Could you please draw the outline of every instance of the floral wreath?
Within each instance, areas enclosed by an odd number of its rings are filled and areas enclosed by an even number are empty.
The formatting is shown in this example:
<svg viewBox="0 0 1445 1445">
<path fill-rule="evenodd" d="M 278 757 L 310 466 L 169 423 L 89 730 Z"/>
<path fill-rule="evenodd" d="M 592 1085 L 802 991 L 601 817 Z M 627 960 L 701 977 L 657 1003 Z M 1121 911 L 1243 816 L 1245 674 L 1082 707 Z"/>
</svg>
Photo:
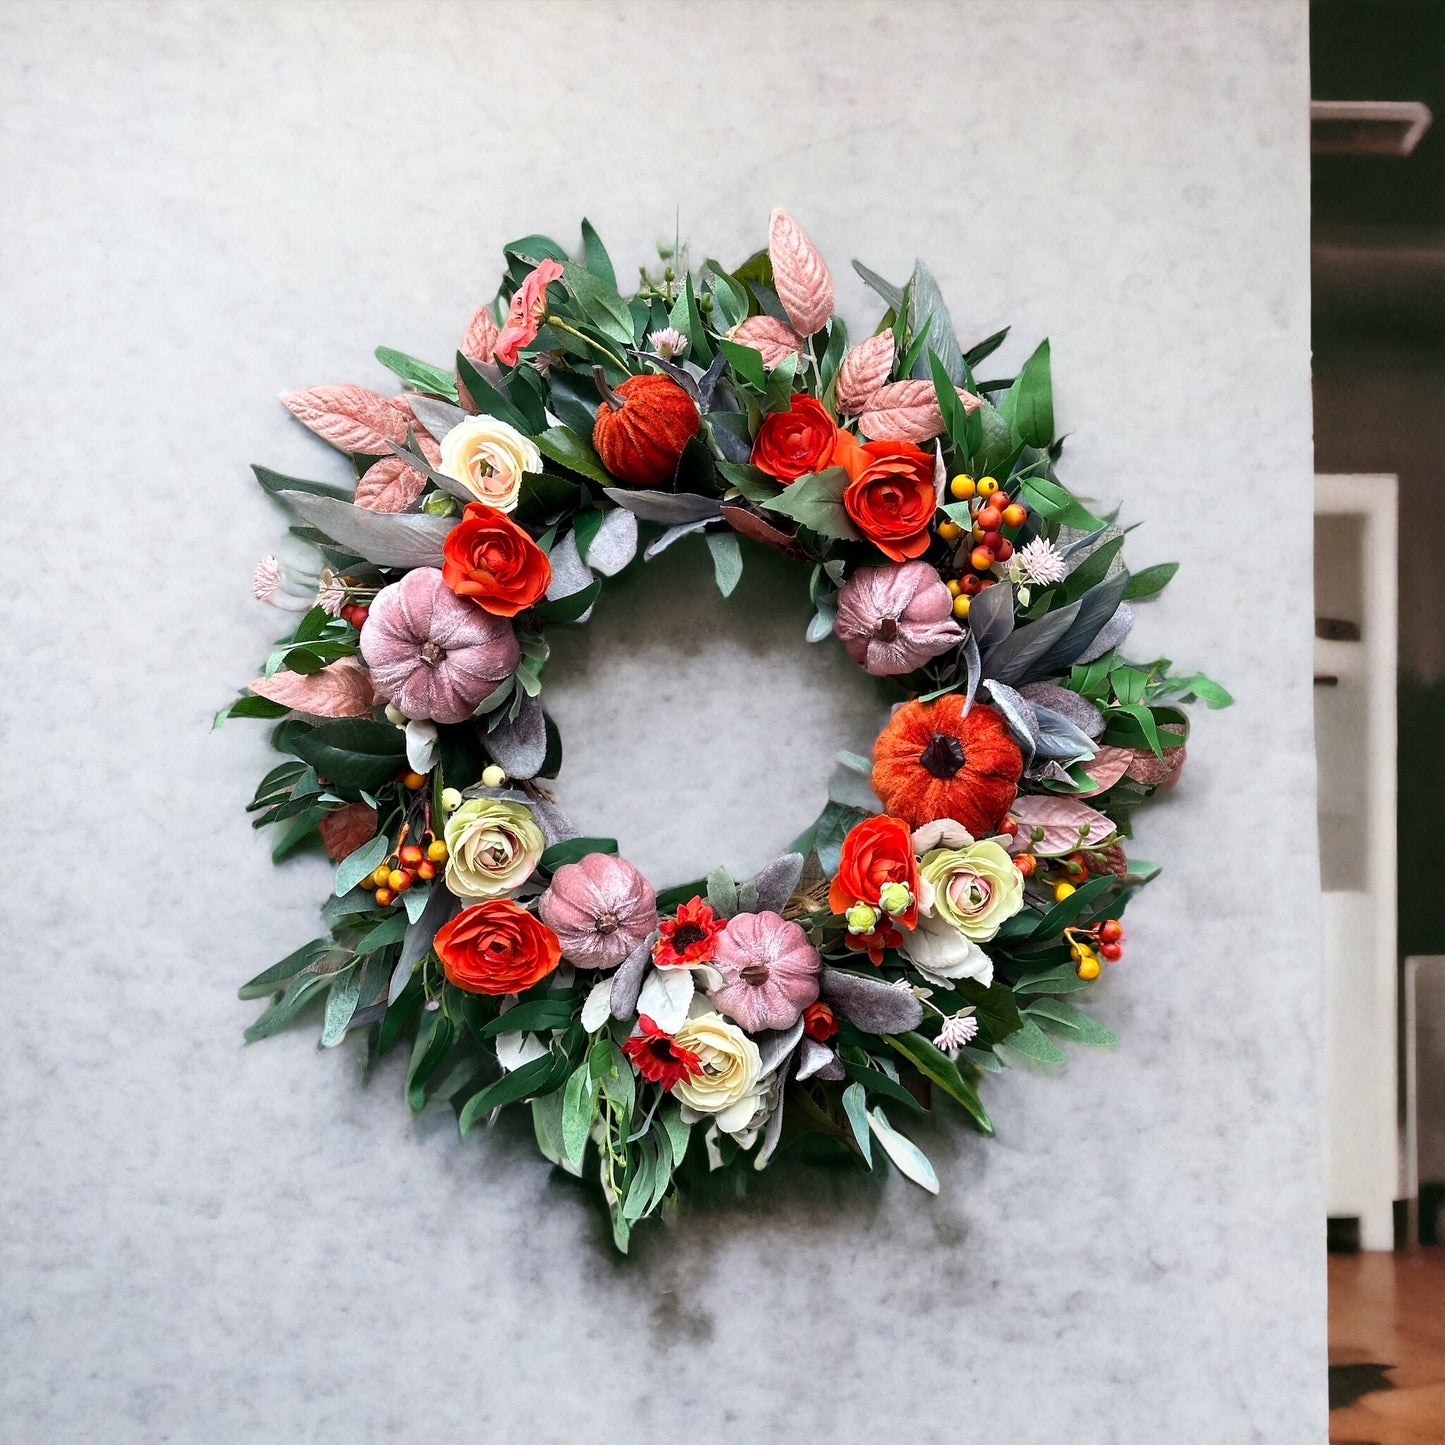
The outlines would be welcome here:
<svg viewBox="0 0 1445 1445">
<path fill-rule="evenodd" d="M 1076 1001 L 1122 953 L 1125 902 L 1157 869 L 1124 853 L 1134 807 L 1179 776 L 1188 724 L 1182 703 L 1231 701 L 1215 682 L 1124 657 L 1135 601 L 1159 592 L 1177 564 L 1125 571 L 1122 530 L 1060 484 L 1047 341 L 1007 380 L 975 379 L 1006 329 L 963 351 L 933 276 L 921 262 L 901 287 L 854 263 L 888 308 L 871 337 L 849 347 L 828 268 L 796 221 L 775 210 L 767 247 L 733 270 L 668 247 L 629 297 L 586 220 L 580 262 L 544 235 L 510 244 L 499 299 L 473 315 L 451 370 L 380 348 L 401 394 L 329 385 L 282 397 L 299 420 L 352 461 L 354 488 L 255 470 L 310 562 L 262 560 L 256 596 L 304 616 L 226 715 L 280 719 L 272 741 L 285 760 L 263 779 L 249 809 L 278 829 L 276 861 L 317 840 L 337 865 L 322 934 L 243 986 L 240 997 L 270 999 L 246 1038 L 269 1036 L 324 996 L 323 1046 L 364 1030 L 374 1057 L 409 1043 L 408 1105 L 450 1104 L 463 1134 L 508 1106 L 529 1103 L 539 1149 L 558 1168 L 599 1179 L 619 1250 L 635 1224 L 716 1169 L 757 1167 L 802 1136 L 937 1191 L 935 1170 L 897 1121 L 956 1105 L 975 1130 L 994 1132 L 977 1086 L 1007 1062 L 1061 1063 L 1060 1042 L 1116 1042 Z M 800 563 L 815 607 L 807 642 L 838 638 L 856 664 L 895 687 L 897 704 L 869 759 L 842 753 L 825 808 L 788 851 L 748 881 L 726 872 L 660 892 L 603 837 L 581 836 L 546 787 L 561 767 L 561 738 L 542 701 L 548 628 L 587 622 L 609 579 L 637 557 L 640 521 L 654 529 L 643 558 L 698 535 L 724 596 L 741 581 L 744 537 Z"/>
</svg>

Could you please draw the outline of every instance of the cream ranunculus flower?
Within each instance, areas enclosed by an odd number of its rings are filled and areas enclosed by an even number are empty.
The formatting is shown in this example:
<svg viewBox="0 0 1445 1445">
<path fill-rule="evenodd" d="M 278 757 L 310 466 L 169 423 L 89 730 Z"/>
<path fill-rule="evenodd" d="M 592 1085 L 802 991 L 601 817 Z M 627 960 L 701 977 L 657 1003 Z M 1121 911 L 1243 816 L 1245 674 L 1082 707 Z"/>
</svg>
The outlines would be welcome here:
<svg viewBox="0 0 1445 1445">
<path fill-rule="evenodd" d="M 972 942 L 985 942 L 994 938 L 1002 924 L 1023 906 L 1023 877 L 1004 847 L 991 839 L 951 848 L 938 848 L 926 853 L 920 861 L 920 877 L 925 885 L 921 911 L 951 926 Z"/>
<path fill-rule="evenodd" d="M 714 1012 L 706 1012 L 686 1021 L 673 1036 L 678 1045 L 696 1053 L 704 1072 L 680 1080 L 671 1091 L 679 1102 L 700 1114 L 715 1115 L 719 1129 L 728 1133 L 748 1127 L 758 1109 L 758 1096 L 766 1091 L 768 1081 L 762 1078 L 761 1056 L 755 1043 L 743 1031 Z"/>
<path fill-rule="evenodd" d="M 513 892 L 532 874 L 547 844 L 531 810 L 517 803 L 483 798 L 464 801 L 448 818 L 444 829 L 448 855 L 445 879 L 448 889 L 460 898 L 495 899 Z"/>
<path fill-rule="evenodd" d="M 542 471 L 542 457 L 535 444 L 510 424 L 491 416 L 476 416 L 456 425 L 442 438 L 439 471 L 457 481 L 479 500 L 503 512 L 511 512 L 517 504 L 523 473 Z"/>
</svg>

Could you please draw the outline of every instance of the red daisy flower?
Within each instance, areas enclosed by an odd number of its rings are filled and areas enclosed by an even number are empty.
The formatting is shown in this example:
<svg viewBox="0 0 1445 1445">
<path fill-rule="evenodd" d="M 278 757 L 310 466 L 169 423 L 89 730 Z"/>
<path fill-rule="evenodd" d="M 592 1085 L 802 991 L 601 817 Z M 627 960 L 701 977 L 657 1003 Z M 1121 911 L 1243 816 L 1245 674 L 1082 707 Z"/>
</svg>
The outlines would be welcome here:
<svg viewBox="0 0 1445 1445">
<path fill-rule="evenodd" d="M 713 956 L 716 938 L 725 929 L 726 921 L 716 917 L 710 906 L 699 897 L 695 897 L 677 909 L 676 918 L 662 921 L 659 926 L 660 937 L 653 947 L 653 960 L 659 967 L 688 966 L 709 961 Z"/>
<path fill-rule="evenodd" d="M 684 1078 L 701 1074 L 703 1069 L 698 1055 L 680 1045 L 648 1016 L 639 1015 L 641 1032 L 628 1038 L 621 1047 L 624 1053 L 644 1079 L 661 1084 L 664 1090 L 670 1090 Z"/>
</svg>

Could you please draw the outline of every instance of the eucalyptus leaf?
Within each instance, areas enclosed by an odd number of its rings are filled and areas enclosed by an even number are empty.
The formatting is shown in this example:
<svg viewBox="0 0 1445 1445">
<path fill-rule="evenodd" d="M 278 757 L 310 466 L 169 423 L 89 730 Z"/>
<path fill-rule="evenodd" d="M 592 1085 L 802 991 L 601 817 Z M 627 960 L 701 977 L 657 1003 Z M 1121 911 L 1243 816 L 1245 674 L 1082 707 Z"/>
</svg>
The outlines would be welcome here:
<svg viewBox="0 0 1445 1445">
<path fill-rule="evenodd" d="M 706 533 L 706 541 L 713 560 L 716 584 L 721 595 L 726 598 L 732 594 L 742 576 L 743 562 L 737 535 L 731 531 Z"/>
<path fill-rule="evenodd" d="M 866 1165 L 872 1168 L 871 1137 L 868 1125 L 865 1088 L 860 1082 L 852 1082 L 843 1090 L 842 1103 L 856 1143 Z"/>
<path fill-rule="evenodd" d="M 868 1125 L 891 1160 L 907 1178 L 934 1195 L 940 1191 L 936 1173 L 927 1158 L 915 1144 L 891 1126 L 881 1108 L 877 1107 L 867 1112 Z"/>
<path fill-rule="evenodd" d="M 349 892 L 378 867 L 387 856 L 390 850 L 389 837 L 379 833 L 361 848 L 350 854 L 338 864 L 334 886 L 334 896 L 339 898 Z"/>
</svg>

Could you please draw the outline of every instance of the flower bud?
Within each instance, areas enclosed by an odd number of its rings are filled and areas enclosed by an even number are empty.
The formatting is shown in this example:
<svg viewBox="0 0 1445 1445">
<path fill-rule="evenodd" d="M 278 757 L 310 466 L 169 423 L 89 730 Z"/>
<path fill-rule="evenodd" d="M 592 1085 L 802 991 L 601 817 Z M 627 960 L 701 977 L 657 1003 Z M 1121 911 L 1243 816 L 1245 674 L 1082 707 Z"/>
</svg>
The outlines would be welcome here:
<svg viewBox="0 0 1445 1445">
<path fill-rule="evenodd" d="M 887 882 L 880 888 L 880 905 L 888 915 L 893 916 L 907 912 L 914 902 L 912 890 L 905 884 L 900 882 Z"/>
<path fill-rule="evenodd" d="M 426 497 L 422 503 L 422 511 L 430 515 L 444 517 L 455 514 L 457 510 L 457 503 L 449 494 L 439 491 L 434 491 Z"/>
<path fill-rule="evenodd" d="M 481 774 L 481 781 L 484 786 L 490 788 L 499 788 L 506 782 L 506 772 L 499 766 L 493 764 L 486 767 Z"/>
<path fill-rule="evenodd" d="M 866 934 L 872 932 L 878 923 L 880 915 L 877 910 L 863 902 L 857 902 L 847 912 L 846 916 L 849 933 Z"/>
<path fill-rule="evenodd" d="M 408 721 L 407 717 L 393 704 L 387 703 L 384 710 L 386 720 L 398 727 L 405 727 Z"/>
</svg>

